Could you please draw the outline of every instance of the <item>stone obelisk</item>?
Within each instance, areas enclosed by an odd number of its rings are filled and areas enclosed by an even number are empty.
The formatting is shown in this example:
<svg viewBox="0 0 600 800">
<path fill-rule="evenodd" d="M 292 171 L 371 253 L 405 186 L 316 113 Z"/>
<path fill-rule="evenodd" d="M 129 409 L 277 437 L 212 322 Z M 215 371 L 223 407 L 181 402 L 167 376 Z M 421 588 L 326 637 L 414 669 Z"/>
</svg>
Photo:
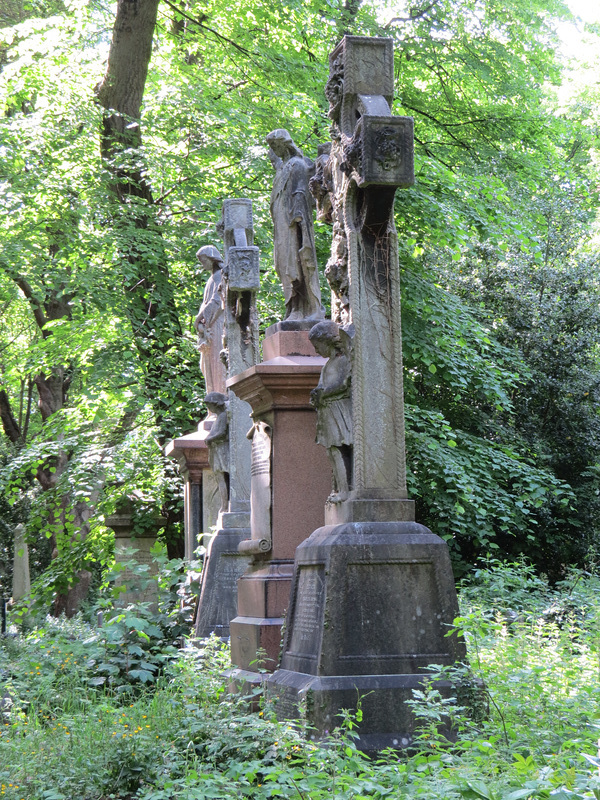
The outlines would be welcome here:
<svg viewBox="0 0 600 800">
<path fill-rule="evenodd" d="M 26 528 L 24 524 L 20 523 L 15 527 L 14 534 L 13 578 L 12 583 L 12 600 L 16 602 L 29 593 L 31 589 L 28 546 L 26 536 Z"/>
<path fill-rule="evenodd" d="M 228 437 L 227 508 L 219 515 L 218 530 L 209 545 L 204 569 L 196 623 L 196 636 L 203 637 L 213 632 L 224 638 L 229 635 L 229 622 L 237 614 L 237 581 L 248 565 L 248 557 L 238 552 L 240 542 L 250 537 L 250 492 L 251 444 L 247 437 L 251 422 L 251 406 L 227 389 L 226 399 Z M 256 294 L 259 287 L 259 249 L 253 245 L 252 203 L 247 199 L 229 199 L 224 202 L 221 226 L 225 248 L 225 257 L 220 289 L 224 312 L 223 353 L 228 379 L 257 364 L 259 351 Z M 207 395 L 207 401 L 219 393 L 213 392 Z"/>
<path fill-rule="evenodd" d="M 280 668 L 267 682 L 269 694 L 278 698 L 278 717 L 296 717 L 303 705 L 310 723 L 322 737 L 339 723 L 340 710 L 355 707 L 361 695 L 363 718 L 359 726 L 360 744 L 367 751 L 410 745 L 414 722 L 404 701 L 422 684 L 422 669 L 431 663 L 450 664 L 465 657 L 462 643 L 446 634 L 459 608 L 446 544 L 428 529 L 414 522 L 414 506 L 407 496 L 406 481 L 398 246 L 392 211 L 396 189 L 413 184 L 413 119 L 390 115 L 394 80 L 392 39 L 346 36 L 330 56 L 330 75 L 326 90 L 332 122 L 332 142 L 329 156 L 322 162 L 320 199 L 328 192 L 335 238 L 328 270 L 336 276 L 332 289 L 345 289 L 333 305 L 345 330 L 338 334 L 322 323 L 310 333 L 329 356 L 313 399 L 319 414 L 320 436 L 336 457 L 338 475 L 324 512 L 326 523 L 297 548 L 288 622 Z M 351 394 L 351 425 L 343 419 L 350 406 L 344 395 Z"/>
</svg>

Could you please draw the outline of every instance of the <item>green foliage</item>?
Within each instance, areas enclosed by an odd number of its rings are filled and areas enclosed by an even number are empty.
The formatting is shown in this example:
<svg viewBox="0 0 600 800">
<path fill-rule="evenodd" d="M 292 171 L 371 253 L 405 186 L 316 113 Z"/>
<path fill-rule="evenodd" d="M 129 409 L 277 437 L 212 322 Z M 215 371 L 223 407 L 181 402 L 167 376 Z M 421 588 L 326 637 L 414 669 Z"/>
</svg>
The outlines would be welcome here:
<svg viewBox="0 0 600 800">
<path fill-rule="evenodd" d="M 168 506 L 167 540 L 174 551 L 181 532 L 181 487 L 157 452 L 167 438 L 192 429 L 204 412 L 192 324 L 203 290 L 193 256 L 200 243 L 220 244 L 216 226 L 224 196 L 246 196 L 254 200 L 255 240 L 261 251 L 260 317 L 263 328 L 281 316 L 282 296 L 274 270 L 268 202 L 272 173 L 264 142 L 267 131 L 285 125 L 308 156 L 315 157 L 317 144 L 329 138 L 326 99 L 327 56 L 343 33 L 393 36 L 396 54 L 394 113 L 415 116 L 417 185 L 397 194 L 396 217 L 401 246 L 410 482 L 422 520 L 448 541 L 461 571 L 485 552 L 530 553 L 540 567 L 560 574 L 575 558 L 581 562 L 600 525 L 596 386 L 598 381 L 596 260 L 593 247 L 581 254 L 597 205 L 597 104 L 593 88 L 584 89 L 571 111 L 555 104 L 562 66 L 557 56 L 556 24 L 570 15 L 561 1 L 443 0 L 413 3 L 408 14 L 401 4 L 295 2 L 161 3 L 136 146 L 116 149 L 102 162 L 98 143 L 103 117 L 90 92 L 104 70 L 114 11 L 95 1 L 11 3 L 0 15 L 0 311 L 0 380 L 24 434 L 24 443 L 0 445 L 12 461 L 1 491 L 33 503 L 28 529 L 32 544 L 50 532 L 71 571 L 83 562 L 66 554 L 74 535 L 88 531 L 78 511 L 92 515 L 88 555 L 106 554 L 99 518 L 114 506 L 114 481 L 140 490 Z M 56 370 L 67 376 L 62 404 L 44 423 L 37 408 L 34 378 Z M 328 257 L 330 230 L 317 224 L 317 249 L 322 266 Z M 40 498 L 32 485 L 42 469 L 57 483 Z M 151 196 L 125 193 L 133 172 L 151 189 Z M 35 314 L 42 307 L 47 319 L 41 328 Z M 123 202 L 115 200 L 115 180 Z"/>
<path fill-rule="evenodd" d="M 156 546 L 152 553 L 160 568 L 157 574 L 151 574 L 149 565 L 137 563 L 134 555 L 127 561 L 119 560 L 107 575 L 107 582 L 99 606 L 103 623 L 97 634 L 87 639 L 86 666 L 90 674 L 88 683 L 93 686 L 105 686 L 117 693 L 129 693 L 146 684 L 154 683 L 164 671 L 165 665 L 177 655 L 177 644 L 189 630 L 192 623 L 190 585 L 184 587 L 185 573 L 184 562 L 175 560 L 168 561 L 162 547 Z M 124 580 L 129 593 L 138 593 L 140 597 L 154 596 L 156 600 L 146 600 L 125 605 L 119 598 L 125 590 Z"/>
<path fill-rule="evenodd" d="M 410 478 L 411 493 L 418 498 L 420 511 L 419 518 L 447 541 L 457 560 L 456 567 L 461 571 L 479 555 L 492 551 L 528 552 L 534 541 L 548 550 L 556 543 L 540 523 L 551 515 L 557 524 L 569 516 L 573 493 L 568 485 L 557 480 L 552 473 L 529 464 L 507 446 L 493 443 L 451 427 L 439 412 L 430 412 L 408 407 L 406 416 L 410 426 L 407 442 L 410 463 L 415 472 Z"/>
<path fill-rule="evenodd" d="M 186 648 L 166 663 L 159 679 L 131 694 L 89 685 L 88 640 L 99 632 L 80 620 L 47 620 L 43 627 L 0 643 L 0 685 L 6 688 L 13 704 L 3 709 L 0 730 L 0 783 L 8 800 L 23 798 L 132 798 L 163 800 L 176 796 L 195 798 L 371 798 L 382 800 L 387 797 L 510 800 L 595 799 L 600 793 L 596 752 L 600 709 L 597 695 L 599 595 L 597 573 L 573 572 L 565 586 L 553 590 L 525 565 L 493 562 L 481 566 L 474 582 L 461 591 L 461 618 L 456 622 L 469 647 L 472 668 L 428 669 L 431 682 L 415 693 L 411 706 L 420 722 L 417 745 L 411 754 L 382 753 L 378 759 L 367 760 L 357 749 L 354 734 L 361 715 L 343 714 L 326 748 L 310 739 L 311 732 L 272 719 L 268 705 L 259 714 L 248 714 L 245 699 L 227 694 L 222 673 L 227 665 L 227 653 L 215 638 L 202 649 Z M 567 606 L 575 597 L 587 609 L 584 616 L 565 615 L 559 622 L 544 615 L 545 604 Z M 458 689 L 453 699 L 435 689 L 438 679 L 450 679 Z M 481 692 L 490 709 L 481 715 Z M 518 609 L 518 617 L 507 618 L 505 609 Z M 479 694 L 479 709 L 472 695 Z"/>
</svg>

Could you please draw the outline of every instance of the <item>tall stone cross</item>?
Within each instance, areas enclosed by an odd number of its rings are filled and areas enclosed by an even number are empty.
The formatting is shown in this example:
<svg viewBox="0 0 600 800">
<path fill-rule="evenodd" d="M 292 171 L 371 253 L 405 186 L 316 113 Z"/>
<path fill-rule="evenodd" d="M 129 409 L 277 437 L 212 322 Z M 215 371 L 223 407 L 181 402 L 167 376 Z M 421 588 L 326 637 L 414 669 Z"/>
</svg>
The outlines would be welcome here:
<svg viewBox="0 0 600 800">
<path fill-rule="evenodd" d="M 267 680 L 267 693 L 277 698 L 276 712 L 280 719 L 304 714 L 318 737 L 327 736 L 343 708 L 353 708 L 361 697 L 362 718 L 358 726 L 358 748 L 371 753 L 387 747 L 411 747 L 416 723 L 407 704 L 415 688 L 423 685 L 423 668 L 432 663 L 448 665 L 465 659 L 464 643 L 447 633 L 459 609 L 446 542 L 414 520 L 413 502 L 407 499 L 405 459 L 399 271 L 393 205 L 396 188 L 413 184 L 413 120 L 390 115 L 393 85 L 392 40 L 346 36 L 330 56 L 330 76 L 327 86 L 333 137 L 329 158 L 322 152 L 314 194 L 334 225 L 334 240 L 328 270 L 337 296 L 332 304 L 342 325 L 354 325 L 351 361 L 352 438 L 347 436 L 343 405 L 337 400 L 319 405 L 318 394 L 335 396 L 336 380 L 347 389 L 345 338 L 321 322 L 309 335 L 329 356 L 316 391 L 318 414 L 324 410 L 352 442 L 353 464 L 347 500 L 344 491 L 330 497 L 326 507 L 326 522 L 297 547 L 280 668 Z M 435 684 L 446 697 L 452 689 L 450 682 Z"/>
<path fill-rule="evenodd" d="M 354 325 L 352 381 L 353 428 L 354 432 L 352 491 L 349 502 L 343 503 L 329 515 L 330 521 L 412 518 L 412 504 L 407 502 L 404 419 L 400 293 L 397 235 L 392 214 L 396 189 L 414 184 L 413 118 L 392 116 L 390 108 L 394 82 L 392 39 L 345 36 L 330 56 L 330 76 L 325 90 L 330 106 L 332 145 L 321 186 L 328 191 L 335 240 L 328 269 L 337 279 L 331 282 L 338 322 Z M 376 512 L 372 501 L 385 501 L 385 510 L 380 502 Z"/>
<path fill-rule="evenodd" d="M 225 314 L 224 346 L 228 379 L 257 364 L 259 358 L 258 323 L 256 308 L 256 295 L 260 284 L 259 261 L 259 249 L 253 245 L 252 201 L 248 199 L 226 199 L 223 205 L 223 215 L 221 224 L 225 253 L 225 265 L 223 270 L 222 285 Z M 229 512 L 250 512 L 250 493 L 251 445 L 246 435 L 251 425 L 251 409 L 248 403 L 240 399 L 229 389 L 230 498 Z"/>
</svg>

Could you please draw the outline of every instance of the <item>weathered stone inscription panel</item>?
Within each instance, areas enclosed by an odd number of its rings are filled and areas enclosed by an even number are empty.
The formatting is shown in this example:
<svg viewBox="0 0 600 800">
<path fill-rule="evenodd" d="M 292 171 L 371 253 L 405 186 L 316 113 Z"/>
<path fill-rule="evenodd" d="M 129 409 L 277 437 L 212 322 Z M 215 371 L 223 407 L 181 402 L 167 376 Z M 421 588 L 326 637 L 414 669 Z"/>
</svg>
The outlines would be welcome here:
<svg viewBox="0 0 600 800">
<path fill-rule="evenodd" d="M 437 654 L 447 652 L 449 647 L 444 637 L 447 629 L 442 626 L 443 612 L 440 602 L 433 563 L 425 561 L 405 561 L 389 563 L 349 563 L 347 569 L 346 599 L 345 606 L 345 651 L 342 656 L 375 656 L 386 658 L 425 654 Z"/>
<path fill-rule="evenodd" d="M 297 584 L 296 599 L 291 626 L 291 638 L 288 652 L 291 654 L 317 656 L 318 644 L 320 640 L 320 632 L 323 621 L 324 593 L 324 565 L 301 565 Z"/>
<path fill-rule="evenodd" d="M 227 626 L 236 613 L 237 583 L 246 565 L 246 560 L 235 554 L 222 553 L 219 559 L 218 566 L 212 582 L 212 591 L 215 595 L 211 597 L 210 607 L 214 610 L 214 617 L 212 621 L 215 625 L 222 625 Z"/>
</svg>

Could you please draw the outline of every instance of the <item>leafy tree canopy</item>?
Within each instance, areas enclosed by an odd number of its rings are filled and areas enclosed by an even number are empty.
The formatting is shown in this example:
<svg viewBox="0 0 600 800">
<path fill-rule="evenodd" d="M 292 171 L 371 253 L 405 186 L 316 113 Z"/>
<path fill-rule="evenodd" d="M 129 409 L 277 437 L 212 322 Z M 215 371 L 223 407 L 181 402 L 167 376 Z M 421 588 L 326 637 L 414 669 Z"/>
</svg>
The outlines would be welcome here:
<svg viewBox="0 0 600 800">
<path fill-rule="evenodd" d="M 139 485 L 161 503 L 174 478 L 160 458 L 160 446 L 171 437 L 192 429 L 204 413 L 192 322 L 203 292 L 193 256 L 201 243 L 219 244 L 216 225 L 224 197 L 253 198 L 257 242 L 262 254 L 261 318 L 265 325 L 281 316 L 282 298 L 271 263 L 271 235 L 268 202 L 272 173 L 264 142 L 267 131 L 286 126 L 307 155 L 315 158 L 317 144 L 328 139 L 327 107 L 323 91 L 328 71 L 327 57 L 343 33 L 392 36 L 396 54 L 395 113 L 415 116 L 417 185 L 397 194 L 396 215 L 401 244 L 410 465 L 422 520 L 446 537 L 463 564 L 491 548 L 529 551 L 541 566 L 551 566 L 559 542 L 562 564 L 580 557 L 597 536 L 597 246 L 591 238 L 597 205 L 598 87 L 581 85 L 566 104 L 557 93 L 565 71 L 557 52 L 557 25 L 570 14 L 559 0 L 419 0 L 408 7 L 335 0 L 160 3 L 139 118 L 103 104 L 103 82 L 116 10 L 94 0 L 28 3 L 10 0 L 0 15 L 0 304 L 0 397 L 6 497 L 33 497 L 30 536 L 46 530 L 64 552 L 76 531 L 101 532 L 100 513 L 124 487 Z M 179 498 L 169 498 L 171 541 L 180 536 Z M 330 230 L 317 224 L 317 248 L 323 265 L 328 256 Z M 126 137 L 107 139 L 110 116 L 124 118 Z"/>
</svg>

